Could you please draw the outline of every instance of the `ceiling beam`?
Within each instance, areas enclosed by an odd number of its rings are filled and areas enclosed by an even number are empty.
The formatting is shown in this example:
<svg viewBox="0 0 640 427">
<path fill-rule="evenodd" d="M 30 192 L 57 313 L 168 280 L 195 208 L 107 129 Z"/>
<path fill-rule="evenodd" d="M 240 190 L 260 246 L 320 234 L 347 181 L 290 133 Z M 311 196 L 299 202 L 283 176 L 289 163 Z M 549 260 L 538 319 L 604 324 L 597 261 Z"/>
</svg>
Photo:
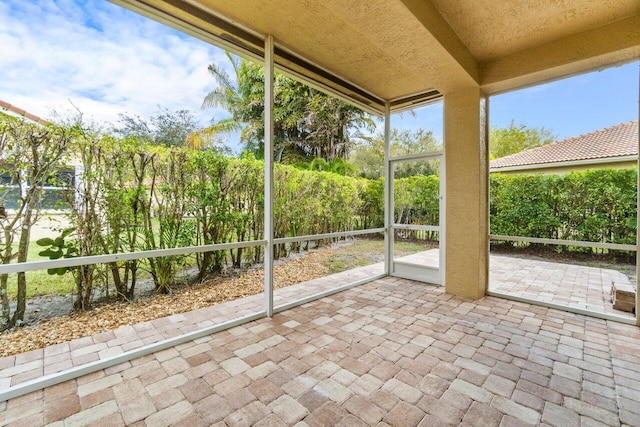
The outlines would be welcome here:
<svg viewBox="0 0 640 427">
<path fill-rule="evenodd" d="M 464 44 L 431 2 L 430 0 L 400 0 L 404 5 L 449 54 L 475 82 L 480 83 L 480 78 L 479 65 L 465 44 Z"/>
<path fill-rule="evenodd" d="M 622 63 L 640 58 L 640 14 L 614 23 L 560 39 L 538 46 L 492 61 L 480 64 L 482 78 L 481 85 L 484 91 L 490 94 L 502 92 L 583 72 L 618 63 Z"/>
</svg>

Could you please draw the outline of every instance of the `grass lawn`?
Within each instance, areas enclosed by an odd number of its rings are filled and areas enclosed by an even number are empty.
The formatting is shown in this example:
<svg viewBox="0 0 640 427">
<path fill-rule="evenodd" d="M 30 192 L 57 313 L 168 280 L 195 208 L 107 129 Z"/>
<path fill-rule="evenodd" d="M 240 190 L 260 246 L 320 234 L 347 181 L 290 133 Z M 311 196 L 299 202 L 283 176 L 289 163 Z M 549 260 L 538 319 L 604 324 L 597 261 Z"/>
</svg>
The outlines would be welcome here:
<svg viewBox="0 0 640 427">
<path fill-rule="evenodd" d="M 62 276 L 54 275 L 49 275 L 46 270 L 40 270 L 38 271 L 31 271 L 26 273 L 27 285 L 27 299 L 39 295 L 45 295 L 52 294 L 63 295 L 74 292 L 74 283 L 72 275 L 68 273 Z M 39 246 L 34 242 L 31 241 L 27 257 L 27 261 L 35 261 L 48 260 L 48 258 L 41 257 L 38 253 L 45 249 Z M 14 273 L 9 276 L 8 289 L 8 293 L 13 299 L 17 294 L 17 274 Z"/>
<path fill-rule="evenodd" d="M 338 249 L 326 260 L 326 264 L 331 273 L 336 273 L 384 261 L 384 240 L 380 239 L 355 239 L 353 242 Z M 395 257 L 408 255 L 433 248 L 434 244 L 430 242 L 417 243 L 412 241 L 396 241 L 394 247 L 394 253 Z"/>
</svg>

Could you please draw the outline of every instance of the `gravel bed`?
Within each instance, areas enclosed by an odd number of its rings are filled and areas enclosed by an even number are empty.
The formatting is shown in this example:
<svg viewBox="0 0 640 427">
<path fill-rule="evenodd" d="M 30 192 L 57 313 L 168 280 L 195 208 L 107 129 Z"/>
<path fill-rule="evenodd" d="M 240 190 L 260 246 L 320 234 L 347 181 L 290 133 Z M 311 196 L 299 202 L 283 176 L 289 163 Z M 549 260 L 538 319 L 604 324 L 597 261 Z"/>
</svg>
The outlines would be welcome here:
<svg viewBox="0 0 640 427">
<path fill-rule="evenodd" d="M 201 284 L 181 287 L 168 295 L 146 295 L 133 302 L 100 301 L 89 311 L 47 317 L 52 314 L 59 314 L 60 309 L 47 308 L 47 298 L 51 308 L 54 297 L 44 297 L 36 306 L 44 319 L 37 318 L 35 323 L 0 334 L 0 357 L 18 354 L 28 351 L 115 329 L 121 326 L 130 325 L 197 309 L 263 292 L 263 268 L 254 268 L 235 277 L 228 278 L 220 277 Z M 325 261 L 334 253 L 335 249 L 323 248 L 277 262 L 274 268 L 274 287 L 280 288 L 326 276 L 330 272 Z"/>
</svg>

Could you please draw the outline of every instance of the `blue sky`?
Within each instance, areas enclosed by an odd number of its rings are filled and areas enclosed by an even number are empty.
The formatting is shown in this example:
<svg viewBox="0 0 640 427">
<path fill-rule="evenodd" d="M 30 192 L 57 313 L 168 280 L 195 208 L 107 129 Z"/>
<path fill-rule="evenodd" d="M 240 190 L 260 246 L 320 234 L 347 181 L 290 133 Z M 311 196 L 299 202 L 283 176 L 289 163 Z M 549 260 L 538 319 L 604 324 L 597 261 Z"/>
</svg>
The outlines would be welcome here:
<svg viewBox="0 0 640 427">
<path fill-rule="evenodd" d="M 638 119 L 639 73 L 638 60 L 625 65 L 588 73 L 513 92 L 497 95 L 490 99 L 490 124 L 500 127 L 508 127 L 512 118 L 531 127 L 545 127 L 561 139 L 586 133 L 628 121 Z"/>
<path fill-rule="evenodd" d="M 148 118 L 160 107 L 171 109 L 188 109 L 194 111 L 203 126 L 228 114 L 221 110 L 200 110 L 202 99 L 215 85 L 206 68 L 212 61 L 229 69 L 229 65 L 221 50 L 128 11 L 103 0 L 3 0 L 0 4 L 0 99 L 43 117 L 50 117 L 53 110 L 60 112 L 71 111 L 76 107 L 98 123 L 115 122 L 122 111 Z M 507 127 L 511 121 L 531 127 L 546 127 L 560 140 L 638 118 L 638 61 L 626 65 L 491 97 L 490 121 L 492 126 Z M 394 127 L 432 129 L 439 139 L 442 134 L 442 106 L 437 105 L 420 109 L 415 117 L 409 114 L 392 117 Z"/>
<path fill-rule="evenodd" d="M 119 113 L 125 112 L 148 117 L 158 110 L 158 106 L 171 109 L 187 109 L 195 111 L 204 126 L 213 119 L 219 119 L 226 113 L 214 110 L 202 111 L 200 106 L 206 93 L 214 88 L 214 81 L 207 71 L 207 65 L 213 62 L 227 64 L 223 51 L 103 0 L 3 0 L 0 4 L 0 99 L 43 117 L 50 117 L 53 110 L 60 112 L 71 111 L 76 107 L 97 122 L 116 122 Z"/>
<path fill-rule="evenodd" d="M 599 71 L 595 71 L 568 78 L 492 96 L 489 100 L 490 112 L 490 126 L 508 127 L 512 120 L 518 125 L 523 124 L 528 127 L 549 129 L 558 140 L 587 133 L 624 122 L 638 119 L 639 77 L 639 61 L 633 62 Z M 392 126 L 414 128 L 432 129 L 438 138 L 442 138 L 442 105 L 435 105 L 419 109 L 415 118 L 406 113 L 401 117 L 392 117 Z"/>
</svg>

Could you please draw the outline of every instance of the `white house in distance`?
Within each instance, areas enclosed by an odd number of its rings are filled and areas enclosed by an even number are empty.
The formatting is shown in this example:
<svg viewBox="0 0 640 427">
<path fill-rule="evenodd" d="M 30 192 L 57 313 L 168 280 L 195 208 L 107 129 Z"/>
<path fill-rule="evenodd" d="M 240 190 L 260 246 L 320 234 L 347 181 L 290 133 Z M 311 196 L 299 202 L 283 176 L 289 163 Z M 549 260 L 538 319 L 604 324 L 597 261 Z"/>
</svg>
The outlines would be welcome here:
<svg viewBox="0 0 640 427">
<path fill-rule="evenodd" d="M 0 100 L 0 114 L 16 117 L 31 123 L 43 126 L 48 126 L 53 123 L 5 101 Z M 59 206 L 59 202 L 63 199 L 62 192 L 70 190 L 68 187 L 49 185 L 44 185 L 45 195 L 43 202 L 43 206 L 47 212 L 54 214 L 63 209 Z M 6 172 L 0 169 L 0 191 L 3 186 L 8 187 L 15 187 L 15 191 L 4 194 L 0 193 L 0 204 L 9 211 L 15 208 L 18 202 L 17 199 L 21 191 L 16 185 L 11 183 L 11 179 Z M 58 172 L 58 177 L 60 182 L 67 182 L 71 185 L 76 185 L 82 172 L 82 166 L 79 160 L 72 158 L 67 162 L 66 167 Z M 24 189 L 29 184 L 23 181 L 22 188 Z M 0 152 L 0 161 L 2 161 L 2 155 Z"/>
<path fill-rule="evenodd" d="M 590 168 L 628 168 L 635 167 L 637 163 L 639 139 L 638 120 L 627 122 L 589 133 L 566 139 L 496 159 L 490 161 L 490 172 L 508 173 L 512 174 L 521 173 L 561 173 Z"/>
<path fill-rule="evenodd" d="M 64 216 L 66 210 L 61 202 L 65 201 L 63 193 L 70 191 L 70 187 L 63 186 L 45 185 L 42 205 L 46 214 L 36 222 L 32 229 L 31 234 L 33 240 L 51 235 L 54 229 L 59 229 L 67 226 L 67 221 Z M 13 213 L 14 209 L 18 206 L 20 194 L 28 186 L 28 182 L 22 182 L 21 185 L 16 185 L 6 171 L 0 167 L 0 221 Z M 0 100 L 0 114 L 17 117 L 28 122 L 44 126 L 52 125 L 49 121 L 5 101 Z M 78 159 L 71 159 L 62 170 L 58 171 L 58 179 L 63 182 L 68 182 L 70 186 L 77 186 L 80 182 L 83 168 Z M 2 153 L 0 153 L 0 162 L 2 162 Z"/>
<path fill-rule="evenodd" d="M 23 118 L 34 123 L 38 123 L 44 126 L 49 125 L 50 122 L 40 117 L 30 113 L 25 110 L 20 108 L 5 101 L 0 100 L 0 112 L 9 115 Z"/>
</svg>

